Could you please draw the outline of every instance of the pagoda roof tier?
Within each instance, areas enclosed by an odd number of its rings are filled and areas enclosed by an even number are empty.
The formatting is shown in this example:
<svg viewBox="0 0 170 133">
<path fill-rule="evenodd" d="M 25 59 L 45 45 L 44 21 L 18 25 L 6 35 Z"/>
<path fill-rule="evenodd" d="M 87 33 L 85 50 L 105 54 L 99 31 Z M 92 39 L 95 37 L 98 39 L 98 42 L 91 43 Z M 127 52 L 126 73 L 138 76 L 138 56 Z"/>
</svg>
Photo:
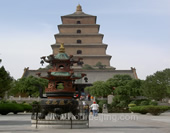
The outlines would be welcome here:
<svg viewBox="0 0 170 133">
<path fill-rule="evenodd" d="M 82 34 L 73 33 L 71 34 L 64 34 L 61 33 L 53 35 L 56 37 L 57 36 L 58 37 L 59 36 L 70 37 L 71 36 L 76 37 L 80 37 L 93 36 L 102 36 L 103 38 L 104 35 L 99 33 L 95 34 L 95 33 L 88 34 L 90 33 L 86 34 L 88 33 Z"/>
<path fill-rule="evenodd" d="M 65 53 L 59 53 L 56 55 L 54 55 L 54 58 L 58 60 L 69 60 L 71 58 Z"/>
<path fill-rule="evenodd" d="M 107 55 L 82 55 L 78 54 L 80 55 L 74 55 L 74 57 L 88 58 L 107 58 L 105 57 L 110 58 L 113 56 Z"/>
<path fill-rule="evenodd" d="M 55 77 L 60 76 L 64 76 L 68 77 L 72 75 L 68 72 L 51 72 L 52 77 L 53 76 L 57 76 Z"/>
<path fill-rule="evenodd" d="M 46 57 L 46 56 L 41 57 L 41 60 L 42 58 L 45 62 L 49 63 L 53 63 L 51 64 L 58 62 L 70 62 L 70 59 L 73 57 L 71 56 L 66 55 L 68 54 L 62 53 L 58 53 L 57 55 L 53 55 L 47 56 L 47 60 Z"/>
<path fill-rule="evenodd" d="M 95 17 L 96 19 L 97 16 L 92 15 L 84 13 L 85 12 L 77 13 L 76 12 L 74 13 L 62 16 L 60 17 L 63 18 L 76 18 L 89 17 Z"/>
<path fill-rule="evenodd" d="M 100 25 L 98 24 L 61 24 L 57 26 L 60 27 L 70 27 L 79 28 L 84 27 L 86 28 L 91 27 L 100 27 Z"/>
<path fill-rule="evenodd" d="M 107 48 L 108 45 L 106 44 L 101 43 L 91 44 L 83 44 L 85 43 L 81 44 L 77 44 L 73 43 L 75 44 L 71 43 L 73 44 L 65 44 L 65 47 L 92 47 L 90 48 L 102 47 Z M 51 47 L 57 47 L 57 48 L 61 46 L 58 44 L 52 44 Z"/>
</svg>

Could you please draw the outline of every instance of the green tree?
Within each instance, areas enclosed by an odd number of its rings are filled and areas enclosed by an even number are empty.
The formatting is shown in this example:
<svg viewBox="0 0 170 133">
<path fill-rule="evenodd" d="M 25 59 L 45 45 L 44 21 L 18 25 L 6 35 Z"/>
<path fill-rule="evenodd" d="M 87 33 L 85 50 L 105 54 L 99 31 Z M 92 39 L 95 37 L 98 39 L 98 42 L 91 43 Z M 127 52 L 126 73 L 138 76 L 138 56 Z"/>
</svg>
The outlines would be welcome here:
<svg viewBox="0 0 170 133">
<path fill-rule="evenodd" d="M 9 91 L 7 90 L 11 89 L 12 84 L 13 80 L 13 79 L 10 75 L 5 69 L 3 65 L 1 68 L 0 66 L 0 97 L 3 97 L 6 91 Z M 2 61 L 0 58 L 0 63 Z"/>
<path fill-rule="evenodd" d="M 142 86 L 144 96 L 148 97 L 148 98 L 156 100 L 160 100 L 166 97 L 170 97 L 170 69 L 166 69 L 162 71 L 158 71 L 152 75 L 148 76 L 147 77 Z"/>
<path fill-rule="evenodd" d="M 143 80 L 135 79 L 133 79 L 129 81 L 126 85 L 128 92 L 130 96 L 130 97 L 135 98 L 137 96 L 142 96 L 143 95 L 141 87 L 142 83 L 143 85 Z"/>
<path fill-rule="evenodd" d="M 15 95 L 18 94 L 22 94 L 22 93 L 26 94 L 30 96 L 38 96 L 39 94 L 39 87 L 45 88 L 48 84 L 48 80 L 44 79 L 31 76 L 28 77 L 19 79 L 15 82 L 15 85 L 13 89 L 12 89 L 10 93 Z"/>
<path fill-rule="evenodd" d="M 106 81 L 110 88 L 114 88 L 113 87 L 115 88 L 119 86 L 123 86 L 127 84 L 128 82 L 132 80 L 132 77 L 128 75 L 117 75 L 113 76 L 113 78 L 111 78 Z"/>
<path fill-rule="evenodd" d="M 59 83 L 57 87 L 57 89 L 64 89 L 63 83 Z"/>
<path fill-rule="evenodd" d="M 123 81 L 122 85 L 121 85 L 117 87 L 116 86 L 115 93 L 114 91 L 115 97 L 113 99 L 113 105 L 116 107 L 120 108 L 124 108 L 128 107 L 128 105 L 132 99 L 136 97 L 137 96 L 141 96 L 142 92 L 141 91 L 141 86 L 142 82 L 141 80 L 133 79 L 131 80 L 130 80 L 125 84 L 124 84 L 125 82 Z"/>
<path fill-rule="evenodd" d="M 87 87 L 84 89 L 87 91 L 92 95 L 97 97 L 102 96 L 104 97 L 112 93 L 113 91 L 113 89 L 111 88 L 109 88 L 108 84 L 106 82 L 102 81 L 97 81 L 93 83 L 93 86 Z"/>
<path fill-rule="evenodd" d="M 84 66 L 83 64 L 83 69 L 85 69 L 89 70 L 94 69 L 93 67 L 87 64 L 85 64 Z"/>
<path fill-rule="evenodd" d="M 99 69 L 103 69 L 107 66 L 105 64 L 104 66 L 101 62 L 97 62 L 95 66 L 99 68 Z"/>
<path fill-rule="evenodd" d="M 86 91 L 90 92 L 91 95 L 99 97 L 97 96 L 106 96 L 112 93 L 114 93 L 115 95 L 117 94 L 117 95 L 121 95 L 125 94 L 125 96 L 133 97 L 137 96 L 141 94 L 140 88 L 141 84 L 141 80 L 132 79 L 129 75 L 115 75 L 114 77 L 107 80 L 106 82 L 102 81 L 98 81 L 93 83 L 93 86 L 89 87 L 86 87 Z M 115 94 L 115 92 L 117 93 Z M 114 90 L 115 88 L 115 91 Z"/>
</svg>

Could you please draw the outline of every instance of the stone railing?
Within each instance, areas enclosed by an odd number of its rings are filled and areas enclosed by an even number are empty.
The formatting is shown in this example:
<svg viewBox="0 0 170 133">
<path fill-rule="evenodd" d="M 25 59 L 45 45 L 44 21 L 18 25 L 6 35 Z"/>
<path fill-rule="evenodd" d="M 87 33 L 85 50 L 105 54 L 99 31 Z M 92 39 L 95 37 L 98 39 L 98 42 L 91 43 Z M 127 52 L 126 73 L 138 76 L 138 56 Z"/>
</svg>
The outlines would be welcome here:
<svg viewBox="0 0 170 133">
<path fill-rule="evenodd" d="M 40 101 L 40 97 L 29 97 L 31 96 L 27 97 L 20 97 L 22 96 L 16 97 L 10 96 L 8 100 L 11 101 L 15 101 L 19 103 L 25 102 L 28 103 L 32 103 L 34 101 Z"/>
<path fill-rule="evenodd" d="M 170 98 L 165 98 L 160 101 L 158 101 L 158 105 L 170 105 Z"/>
</svg>

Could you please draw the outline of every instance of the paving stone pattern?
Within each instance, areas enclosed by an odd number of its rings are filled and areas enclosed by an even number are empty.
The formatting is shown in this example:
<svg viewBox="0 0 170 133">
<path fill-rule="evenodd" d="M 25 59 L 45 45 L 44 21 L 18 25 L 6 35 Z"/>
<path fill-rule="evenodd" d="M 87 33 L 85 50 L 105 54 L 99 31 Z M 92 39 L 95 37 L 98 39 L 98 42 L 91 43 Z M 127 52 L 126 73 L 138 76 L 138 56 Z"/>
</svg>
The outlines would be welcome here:
<svg viewBox="0 0 170 133">
<path fill-rule="evenodd" d="M 144 115 L 129 113 L 121 114 L 123 113 L 103 114 L 99 114 L 96 118 L 91 115 L 90 116 L 90 128 L 86 129 L 44 129 L 40 128 L 36 129 L 31 127 L 31 119 L 30 121 L 31 114 L 16 114 L 18 115 L 11 114 L 5 115 L 7 116 L 0 115 L 0 133 L 55 133 L 84 133 L 144 133 L 142 132 L 149 133 L 170 133 L 170 112 L 167 112 L 160 115 L 160 116 Z"/>
</svg>

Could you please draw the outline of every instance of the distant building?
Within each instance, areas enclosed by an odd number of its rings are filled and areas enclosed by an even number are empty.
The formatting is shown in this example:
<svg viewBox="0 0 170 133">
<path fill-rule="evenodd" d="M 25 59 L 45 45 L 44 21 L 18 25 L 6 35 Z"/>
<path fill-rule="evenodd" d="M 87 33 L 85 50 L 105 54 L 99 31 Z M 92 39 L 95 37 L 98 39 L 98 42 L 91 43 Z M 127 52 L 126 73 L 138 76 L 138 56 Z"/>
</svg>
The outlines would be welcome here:
<svg viewBox="0 0 170 133">
<path fill-rule="evenodd" d="M 96 22 L 97 16 L 90 15 L 83 12 L 81 7 L 82 6 L 78 5 L 76 10 L 77 11 L 72 14 L 63 16 L 61 16 L 62 21 L 62 25 L 58 25 L 59 33 L 54 35 L 56 40 L 55 44 L 51 45 L 53 52 L 54 55 L 56 55 L 58 51 L 60 44 L 60 43 L 64 43 L 65 50 L 68 55 L 72 55 L 76 58 L 77 57 L 81 57 L 83 58 L 83 62 L 74 66 L 73 66 L 75 73 L 80 73 L 78 72 L 86 73 L 88 77 L 85 77 L 85 79 L 86 80 L 82 79 L 76 81 L 77 85 L 77 88 L 81 88 L 82 89 L 86 86 L 90 86 L 93 82 L 98 81 L 105 81 L 115 75 L 120 74 L 126 74 L 130 75 L 133 79 L 138 79 L 136 72 L 136 69 L 131 67 L 131 69 L 127 70 L 115 70 L 117 69 L 111 66 L 110 67 L 110 63 L 111 55 L 106 55 L 106 50 L 108 45 L 103 43 L 103 37 L 104 35 L 99 33 L 99 31 L 100 25 L 96 24 Z M 31 75 L 36 76 L 37 71 L 38 72 L 44 73 L 48 70 L 43 69 L 39 70 L 29 70 L 29 68 L 25 68 L 24 70 L 23 77 L 26 77 Z"/>
</svg>

